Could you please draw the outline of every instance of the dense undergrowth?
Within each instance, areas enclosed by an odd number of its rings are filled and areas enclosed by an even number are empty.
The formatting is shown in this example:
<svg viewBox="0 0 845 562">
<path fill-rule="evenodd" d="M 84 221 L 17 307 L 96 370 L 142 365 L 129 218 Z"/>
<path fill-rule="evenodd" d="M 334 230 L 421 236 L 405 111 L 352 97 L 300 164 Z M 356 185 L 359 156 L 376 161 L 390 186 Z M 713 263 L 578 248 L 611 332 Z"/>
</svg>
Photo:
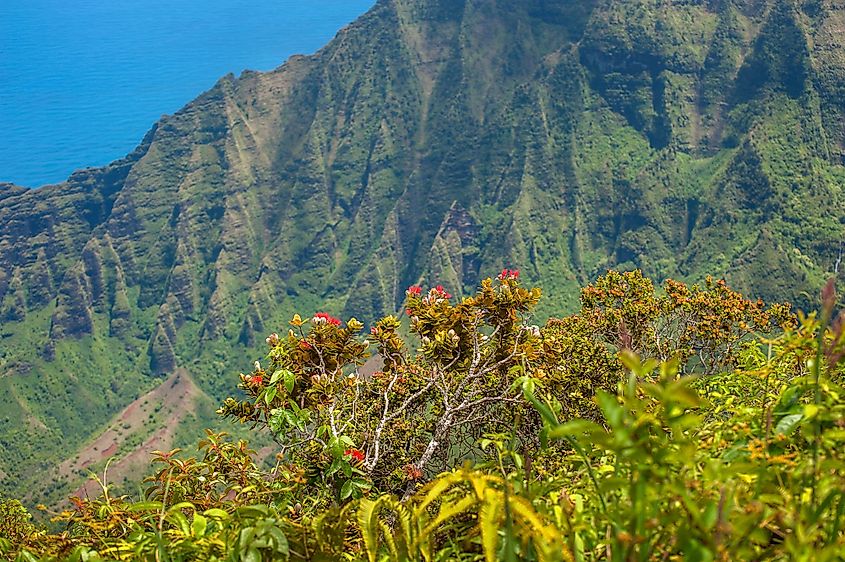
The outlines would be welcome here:
<svg viewBox="0 0 845 562">
<path fill-rule="evenodd" d="M 287 334 L 268 336 L 269 355 L 240 377 L 241 398 L 226 399 L 219 413 L 272 434 L 277 445 L 270 468 L 246 443 L 208 432 L 194 458 L 178 450 L 156 453 L 140 497 L 114 496 L 104 472 L 99 498 L 74 498 L 49 529 L 38 526 L 18 501 L 0 502 L 0 549 L 9 559 L 280 560 L 836 560 L 845 547 L 845 393 L 841 387 L 845 338 L 832 281 L 823 292 L 820 313 L 794 315 L 788 305 L 748 301 L 719 281 L 694 287 L 668 280 L 659 292 L 641 273 L 609 273 L 582 291 L 580 313 L 539 326 L 529 323 L 541 291 L 521 286 L 517 272 L 508 270 L 484 282 L 476 294 L 457 303 L 442 287 L 407 289 L 407 312 L 413 338 L 405 338 L 398 318 L 384 317 L 363 337 L 363 323 L 319 314 L 306 321 L 296 315 Z M 377 353 L 381 370 L 365 373 L 360 367 Z"/>
</svg>

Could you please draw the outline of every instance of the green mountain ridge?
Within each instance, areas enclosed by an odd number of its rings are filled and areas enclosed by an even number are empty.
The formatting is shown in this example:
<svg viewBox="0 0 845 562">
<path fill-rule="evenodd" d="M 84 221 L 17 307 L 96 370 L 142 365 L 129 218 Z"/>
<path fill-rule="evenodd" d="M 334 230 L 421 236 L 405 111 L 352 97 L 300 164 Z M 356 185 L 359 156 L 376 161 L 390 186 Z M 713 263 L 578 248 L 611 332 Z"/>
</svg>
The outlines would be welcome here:
<svg viewBox="0 0 845 562">
<path fill-rule="evenodd" d="M 845 6 L 831 0 L 590 0 L 383 0 L 315 55 L 294 57 L 276 71 L 227 76 L 179 112 L 158 122 L 131 155 L 106 167 L 75 172 L 65 183 L 31 190 L 0 183 L 0 447 L 0 491 L 17 493 L 94 440 L 121 410 L 182 366 L 205 393 L 215 397 L 259 351 L 265 332 L 282 329 L 292 313 L 322 310 L 366 320 L 401 309 L 408 284 L 441 283 L 457 296 L 507 265 L 547 289 L 541 315 L 564 314 L 576 306 L 577 288 L 609 267 L 640 268 L 653 278 L 720 276 L 747 294 L 805 304 L 807 292 L 835 270 L 845 239 Z M 211 421 L 210 405 L 183 418 L 185 434 Z M 42 500 L 53 501 L 79 484 L 80 478 L 57 481 Z"/>
</svg>

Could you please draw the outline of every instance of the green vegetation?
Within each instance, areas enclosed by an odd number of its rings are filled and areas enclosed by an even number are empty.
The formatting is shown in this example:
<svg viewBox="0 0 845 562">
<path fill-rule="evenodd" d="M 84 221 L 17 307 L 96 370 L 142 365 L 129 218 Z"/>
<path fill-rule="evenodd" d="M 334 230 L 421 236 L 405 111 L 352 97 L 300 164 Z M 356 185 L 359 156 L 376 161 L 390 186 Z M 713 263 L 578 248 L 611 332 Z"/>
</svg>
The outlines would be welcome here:
<svg viewBox="0 0 845 562">
<path fill-rule="evenodd" d="M 308 321 L 294 314 L 288 334 L 267 336 L 268 355 L 238 380 L 243 399 L 228 398 L 218 412 L 273 436 L 277 453 L 273 468 L 262 468 L 248 444 L 208 431 L 195 458 L 177 450 L 156 453 L 139 498 L 114 493 L 105 469 L 96 497 L 72 499 L 69 508 L 53 516 L 61 531 L 34 526 L 28 512 L 15 500 L 0 501 L 0 550 L 11 560 L 485 560 L 585 561 L 590 560 L 839 560 L 845 544 L 845 435 L 841 426 L 845 407 L 845 313 L 838 313 L 833 279 L 824 287 L 820 313 L 794 315 L 788 305 L 748 301 L 719 281 L 690 286 L 670 279 L 659 292 L 640 272 L 609 272 L 581 291 L 579 313 L 535 327 L 531 322 L 541 291 L 522 287 L 517 270 L 505 270 L 496 278 L 483 281 L 476 294 L 457 300 L 439 286 L 427 291 L 413 285 L 405 292 L 412 338 L 401 337 L 396 317 L 383 317 L 364 338 L 361 323 L 318 313 Z M 367 374 L 360 371 L 370 353 L 377 353 L 381 370 Z"/>
<path fill-rule="evenodd" d="M 145 467 L 130 450 L 186 446 L 202 427 L 223 428 L 214 414 L 240 358 L 259 353 L 263 334 L 288 321 L 295 311 L 323 310 L 344 318 L 374 319 L 404 310 L 404 287 L 418 283 L 447 286 L 457 296 L 474 294 L 484 272 L 510 263 L 548 293 L 535 310 L 536 322 L 578 310 L 577 290 L 608 270 L 642 270 L 649 278 L 700 282 L 710 273 L 746 295 L 812 308 L 811 291 L 841 267 L 845 235 L 845 24 L 837 2 L 776 0 L 665 1 L 647 0 L 491 0 L 451 3 L 438 0 L 383 0 L 313 57 L 295 57 L 273 72 L 228 76 L 180 111 L 157 122 L 135 152 L 107 167 L 76 172 L 63 184 L 28 191 L 0 183 L 0 450 L 0 493 L 53 506 L 81 486 L 89 469 L 100 474 L 109 455 L 102 439 L 134 415 L 134 405 L 162 393 L 171 376 L 186 372 L 180 391 L 192 388 L 184 402 L 119 437 L 112 471 L 119 482 Z M 60 467 L 61 475 L 49 489 L 41 486 L 41 475 Z"/>
</svg>

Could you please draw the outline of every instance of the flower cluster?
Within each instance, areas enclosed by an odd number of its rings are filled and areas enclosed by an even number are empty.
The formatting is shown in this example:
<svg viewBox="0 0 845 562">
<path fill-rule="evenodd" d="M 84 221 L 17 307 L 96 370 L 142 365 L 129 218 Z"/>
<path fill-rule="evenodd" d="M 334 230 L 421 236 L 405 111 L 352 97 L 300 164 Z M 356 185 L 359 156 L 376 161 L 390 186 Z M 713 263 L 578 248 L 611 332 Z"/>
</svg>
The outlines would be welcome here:
<svg viewBox="0 0 845 562">
<path fill-rule="evenodd" d="M 450 299 L 452 295 L 446 291 L 442 285 L 438 285 L 430 290 L 428 294 L 423 300 L 423 304 L 433 304 Z"/>
<path fill-rule="evenodd" d="M 422 471 L 414 464 L 408 464 L 403 467 L 404 474 L 408 480 L 417 480 L 422 478 Z"/>
<path fill-rule="evenodd" d="M 319 324 L 326 323 L 331 324 L 335 326 L 340 326 L 342 321 L 337 318 L 333 317 L 326 313 L 320 312 L 315 314 L 311 321 L 315 324 Z"/>
<path fill-rule="evenodd" d="M 348 449 L 344 451 L 344 456 L 351 457 L 354 461 L 359 462 L 364 462 L 365 456 L 363 452 L 357 449 Z"/>
<path fill-rule="evenodd" d="M 507 279 L 514 280 L 518 279 L 519 275 L 519 270 L 515 270 L 503 269 L 501 273 L 497 277 L 498 280 L 503 281 Z"/>
<path fill-rule="evenodd" d="M 417 285 L 412 285 L 414 286 L 410 286 L 406 291 L 406 294 L 409 296 L 413 295 L 414 296 L 420 296 L 422 291 L 421 287 Z"/>
</svg>

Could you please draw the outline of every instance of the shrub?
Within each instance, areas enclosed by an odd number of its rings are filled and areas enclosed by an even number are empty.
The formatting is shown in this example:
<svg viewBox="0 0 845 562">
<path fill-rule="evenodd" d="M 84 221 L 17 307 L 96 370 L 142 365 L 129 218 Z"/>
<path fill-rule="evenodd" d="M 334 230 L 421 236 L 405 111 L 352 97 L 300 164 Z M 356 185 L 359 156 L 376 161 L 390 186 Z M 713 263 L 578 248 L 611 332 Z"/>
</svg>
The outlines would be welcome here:
<svg viewBox="0 0 845 562">
<path fill-rule="evenodd" d="M 417 481 L 445 470 L 457 459 L 483 455 L 476 442 L 484 433 L 504 428 L 512 429 L 518 417 L 526 412 L 519 386 L 540 353 L 540 331 L 525 322 L 540 296 L 540 290 L 521 287 L 517 272 L 506 271 L 495 280 L 486 279 L 477 294 L 457 302 L 440 286 L 423 293 L 419 286 L 407 290 L 407 308 L 411 332 L 419 338 L 419 346 L 414 354 L 400 335 L 400 321 L 391 315 L 376 322 L 366 340 L 359 335 L 364 325 L 352 317 L 345 325 L 339 320 L 319 312 L 307 323 L 296 315 L 285 338 L 274 334 L 267 339 L 270 350 L 266 369 L 257 361 L 251 373 L 241 376 L 241 386 L 249 400 L 226 400 L 220 414 L 269 429 L 280 446 L 283 459 L 308 468 L 307 475 L 315 493 L 334 503 L 363 496 L 373 484 L 381 491 L 403 488 L 410 493 Z M 383 362 L 382 369 L 367 378 L 356 370 L 369 357 L 368 349 L 373 347 Z"/>
<path fill-rule="evenodd" d="M 0 499 L 0 541 L 5 541 L 0 545 L 0 549 L 5 548 L 10 549 L 12 544 L 25 542 L 38 531 L 31 521 L 32 517 L 20 501 L 13 499 Z"/>
<path fill-rule="evenodd" d="M 71 508 L 55 516 L 66 528 L 58 535 L 34 527 L 20 504 L 6 501 L 0 528 L 10 535 L 0 546 L 8 556 L 25 559 L 266 560 L 634 560 L 839 559 L 845 544 L 845 462 L 844 315 L 833 318 L 836 300 L 832 284 L 826 286 L 819 314 L 790 316 L 788 306 L 747 301 L 720 282 L 707 281 L 701 288 L 668 281 L 661 294 L 638 273 L 610 273 L 582 291 L 582 310 L 537 328 L 529 323 L 540 290 L 521 287 L 516 272 L 505 270 L 496 280 L 485 280 L 476 295 L 455 302 L 442 287 L 408 289 L 407 306 L 414 345 L 401 336 L 400 320 L 389 316 L 375 323 L 365 339 L 361 322 L 317 314 L 307 322 L 295 315 L 287 336 L 270 335 L 268 359 L 239 378 L 246 399 L 227 399 L 220 413 L 271 432 L 280 448 L 272 470 L 260 469 L 246 443 L 210 432 L 200 443 L 200 458 L 184 457 L 179 450 L 155 453 L 144 499 L 114 496 L 103 474 L 99 498 L 73 499 Z M 358 370 L 373 351 L 382 369 L 368 378 Z"/>
</svg>

